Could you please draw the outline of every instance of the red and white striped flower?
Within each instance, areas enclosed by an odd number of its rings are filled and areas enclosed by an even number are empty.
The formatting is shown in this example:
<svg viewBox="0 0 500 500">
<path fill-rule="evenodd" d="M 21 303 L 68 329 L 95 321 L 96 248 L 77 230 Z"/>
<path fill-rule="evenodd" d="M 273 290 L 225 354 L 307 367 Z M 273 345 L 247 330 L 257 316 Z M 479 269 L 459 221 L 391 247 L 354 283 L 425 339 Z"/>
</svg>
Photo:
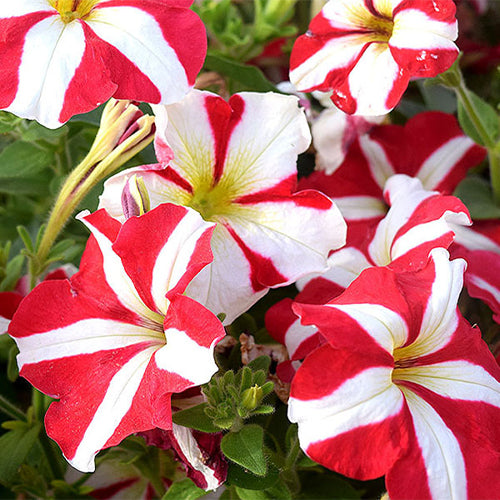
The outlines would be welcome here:
<svg viewBox="0 0 500 500">
<path fill-rule="evenodd" d="M 157 120 L 156 150 L 159 160 L 168 162 L 163 165 L 147 165 L 122 172 L 107 181 L 100 203 L 113 217 L 123 218 L 121 197 L 128 179 L 133 175 L 141 176 L 147 189 L 152 207 L 166 201 L 192 207 L 200 212 L 203 218 L 217 224 L 212 241 L 214 261 L 197 276 L 187 289 L 187 294 L 205 305 L 216 314 L 224 313 L 228 324 L 266 293 L 269 288 L 289 284 L 306 274 L 326 270 L 326 260 L 330 250 L 340 247 L 345 242 L 345 224 L 336 206 L 323 194 L 310 190 L 294 193 L 297 175 L 296 165 L 297 155 L 308 147 L 311 138 L 304 112 L 297 107 L 297 98 L 275 94 L 242 93 L 235 95 L 228 101 L 208 92 L 192 91 L 182 102 L 155 109 Z"/>
<path fill-rule="evenodd" d="M 111 97 L 166 104 L 180 100 L 193 85 L 206 55 L 206 34 L 201 20 L 190 10 L 191 0 L 17 0 L 12 2 L 3 1 L 0 6 L 0 107 L 21 117 L 35 119 L 47 127 L 56 128 L 76 114 L 90 111 Z"/>
<path fill-rule="evenodd" d="M 472 328 L 461 316 L 456 305 L 461 290 L 465 262 L 460 259 L 449 262 L 446 250 L 437 249 L 432 252 L 428 265 L 417 271 L 395 271 L 388 267 L 367 269 L 341 296 L 325 305 L 297 305 L 295 309 L 305 323 L 316 325 L 328 342 L 306 357 L 292 383 L 289 410 L 290 421 L 298 423 L 300 445 L 312 459 L 344 475 L 364 480 L 386 475 L 386 484 L 390 498 L 493 498 L 498 495 L 499 483 L 495 472 L 498 468 L 500 435 L 500 370 L 476 328 Z"/>
<path fill-rule="evenodd" d="M 222 437 L 222 433 L 209 434 L 185 427 L 173 423 L 171 430 L 154 429 L 141 434 L 148 444 L 165 450 L 172 449 L 176 458 L 185 470 L 187 475 L 197 486 L 206 490 L 214 490 L 223 484 L 227 476 L 227 463 L 220 449 L 220 444 Z"/>
<path fill-rule="evenodd" d="M 80 217 L 92 233 L 81 261 L 80 271 L 69 280 L 46 281 L 37 286 L 21 303 L 8 329 L 19 346 L 18 364 L 22 375 L 41 391 L 59 400 L 51 404 L 45 419 L 47 432 L 59 445 L 68 461 L 80 471 L 94 471 L 94 457 L 99 450 L 117 444 L 127 435 L 157 427 L 171 429 L 171 394 L 208 381 L 217 369 L 213 356 L 214 345 L 225 335 L 219 320 L 203 306 L 182 294 L 190 281 L 212 258 L 210 246 L 213 224 L 207 223 L 193 210 L 168 204 L 164 204 L 140 217 L 132 217 L 122 224 L 102 210 Z"/>
<path fill-rule="evenodd" d="M 332 253 L 328 258 L 329 270 L 318 275 L 314 274 L 299 279 L 297 285 L 301 291 L 295 301 L 316 304 L 323 304 L 339 295 L 367 268 L 390 265 L 399 269 L 418 269 L 427 263 L 429 252 L 435 248 L 448 248 L 454 240 L 455 230 L 471 223 L 467 209 L 458 198 L 425 190 L 418 179 L 399 174 L 391 177 L 386 183 L 385 198 L 390 207 L 386 216 L 378 224 L 374 222 L 351 224 L 348 240 L 345 247 Z M 282 301 L 270 309 L 266 317 L 266 325 L 273 337 L 285 344 L 292 360 L 302 359 L 322 341 L 314 327 L 302 325 L 293 313 L 289 302 Z"/>
<path fill-rule="evenodd" d="M 411 77 L 428 77 L 435 76 L 449 68 L 458 55 L 458 49 L 453 42 L 457 37 L 457 26 L 454 0 L 330 0 L 312 21 L 307 32 L 296 40 L 290 60 L 290 81 L 301 91 L 333 91 L 332 100 L 339 108 L 349 114 L 380 115 L 387 113 L 398 103 L 408 84 Z"/>
</svg>

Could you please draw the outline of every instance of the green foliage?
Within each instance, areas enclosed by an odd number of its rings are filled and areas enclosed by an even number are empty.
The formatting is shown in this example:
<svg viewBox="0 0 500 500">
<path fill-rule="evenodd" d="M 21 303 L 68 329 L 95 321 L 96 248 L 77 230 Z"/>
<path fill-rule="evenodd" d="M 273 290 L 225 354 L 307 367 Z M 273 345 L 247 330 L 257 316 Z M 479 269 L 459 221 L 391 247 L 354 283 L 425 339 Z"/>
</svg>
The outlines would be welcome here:
<svg viewBox="0 0 500 500">
<path fill-rule="evenodd" d="M 4 434 L 0 438 L 0 450 L 3 450 L 0 454 L 0 482 L 5 485 L 9 485 L 14 479 L 18 473 L 18 470 L 25 460 L 28 454 L 37 441 L 41 428 L 41 424 L 37 422 L 32 424 L 16 421 L 14 425 L 10 425 L 11 430 Z"/>
<path fill-rule="evenodd" d="M 494 108 L 472 91 L 466 89 L 470 104 L 474 110 L 477 121 L 473 120 L 464 100 L 459 100 L 458 107 L 458 118 L 461 126 L 465 133 L 477 143 L 488 147 L 496 143 L 499 137 L 500 131 L 500 127 L 499 116 Z"/>
<path fill-rule="evenodd" d="M 214 425 L 221 429 L 236 429 L 240 427 L 242 421 L 254 415 L 263 415 L 272 413 L 275 409 L 269 405 L 261 404 L 263 399 L 272 392 L 274 386 L 272 382 L 266 382 L 267 370 L 260 369 L 252 372 L 252 367 L 246 366 L 239 370 L 236 376 L 232 370 L 227 371 L 223 376 L 214 376 L 208 385 L 203 386 L 203 391 L 207 399 L 207 405 L 204 409 L 205 413 L 211 418 Z M 256 366 L 270 366 L 264 361 L 259 361 Z"/>
<path fill-rule="evenodd" d="M 234 2 L 230 0 L 202 0 L 199 4 L 195 4 L 193 8 L 205 23 L 210 41 L 210 53 L 229 57 L 238 61 L 247 61 L 260 54 L 268 42 L 281 37 L 290 37 L 296 34 L 297 28 L 289 22 L 293 15 L 297 0 L 256 0 L 252 2 Z"/>
<path fill-rule="evenodd" d="M 210 70 L 220 73 L 240 84 L 239 90 L 250 90 L 264 92 L 274 91 L 279 92 L 273 84 L 267 80 L 260 69 L 256 67 L 237 62 L 222 55 L 208 54 L 205 63 L 205 67 Z"/>
<path fill-rule="evenodd" d="M 500 207 L 495 203 L 489 182 L 478 176 L 469 176 L 461 182 L 453 194 L 460 198 L 465 204 L 469 210 L 471 217 L 476 220 L 500 218 Z"/>
<path fill-rule="evenodd" d="M 259 476 L 264 476 L 267 471 L 267 466 L 263 451 L 264 431 L 259 425 L 251 424 L 243 427 L 237 432 L 231 432 L 225 435 L 221 443 L 221 449 L 226 457 L 253 473 Z"/>
<path fill-rule="evenodd" d="M 162 498 L 162 500 L 176 500 L 180 499 L 185 500 L 195 500 L 204 496 L 208 493 L 195 485 L 191 479 L 187 478 L 181 481 L 175 482 L 170 486 L 165 494 Z"/>
</svg>

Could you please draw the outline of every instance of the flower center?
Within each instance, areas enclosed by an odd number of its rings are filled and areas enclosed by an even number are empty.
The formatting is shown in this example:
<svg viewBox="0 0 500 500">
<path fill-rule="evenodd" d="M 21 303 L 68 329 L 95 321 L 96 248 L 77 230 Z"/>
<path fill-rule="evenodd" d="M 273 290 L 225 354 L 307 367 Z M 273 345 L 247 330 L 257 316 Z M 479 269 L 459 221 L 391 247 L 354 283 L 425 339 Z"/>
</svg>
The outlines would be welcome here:
<svg viewBox="0 0 500 500">
<path fill-rule="evenodd" d="M 382 16 L 373 16 L 368 20 L 366 27 L 369 30 L 373 33 L 374 41 L 384 42 L 388 42 L 391 37 L 393 32 L 394 24 L 393 20 Z"/>
<path fill-rule="evenodd" d="M 199 212 L 204 220 L 209 221 L 214 221 L 217 216 L 227 215 L 231 212 L 232 204 L 232 199 L 227 189 L 220 184 L 218 184 L 212 188 L 206 189 L 200 188 L 196 190 L 191 200 L 188 205 Z"/>
<path fill-rule="evenodd" d="M 76 19 L 84 19 L 88 17 L 94 7 L 100 0 L 49 0 L 50 3 L 59 13 L 63 22 L 67 25 Z"/>
</svg>

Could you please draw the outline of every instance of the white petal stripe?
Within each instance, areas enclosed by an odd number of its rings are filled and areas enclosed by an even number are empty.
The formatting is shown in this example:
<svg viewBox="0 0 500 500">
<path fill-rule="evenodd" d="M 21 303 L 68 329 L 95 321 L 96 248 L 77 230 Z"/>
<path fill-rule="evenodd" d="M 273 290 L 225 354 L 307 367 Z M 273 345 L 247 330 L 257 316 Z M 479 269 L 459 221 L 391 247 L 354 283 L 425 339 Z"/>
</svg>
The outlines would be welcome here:
<svg viewBox="0 0 500 500">
<path fill-rule="evenodd" d="M 422 182 L 423 186 L 427 189 L 431 190 L 436 188 L 461 160 L 470 149 L 474 146 L 474 142 L 470 138 L 463 136 L 459 136 L 451 139 L 434 151 L 422 164 L 418 172 L 418 177 Z"/>
<path fill-rule="evenodd" d="M 387 208 L 384 202 L 377 198 L 369 196 L 344 196 L 346 197 L 334 198 L 336 204 L 345 219 L 351 221 L 368 219 L 378 217 L 382 217 L 387 213 Z"/>
<path fill-rule="evenodd" d="M 408 389 L 402 388 L 413 419 L 413 423 L 427 473 L 428 483 L 432 498 L 439 499 L 467 499 L 467 483 L 464 459 L 458 442 L 453 434 L 435 410 L 427 403 Z"/>
<path fill-rule="evenodd" d="M 185 332 L 172 328 L 165 330 L 166 341 L 166 345 L 157 351 L 155 358 L 158 368 L 177 374 L 190 381 L 195 385 L 199 385 L 208 382 L 212 376 L 218 369 L 213 357 L 212 349 L 200 345 L 192 339 Z"/>
<path fill-rule="evenodd" d="M 104 398 L 98 408 L 81 441 L 73 458 L 68 460 L 71 465 L 82 472 L 91 472 L 95 470 L 94 458 L 98 451 L 102 449 L 106 443 L 113 434 L 130 408 L 150 360 L 157 347 L 152 347 L 142 351 L 130 360 L 115 374 L 110 383 Z"/>
<path fill-rule="evenodd" d="M 470 220 L 468 216 L 465 212 L 456 212 L 446 211 L 439 219 L 418 225 L 413 227 L 396 239 L 391 249 L 391 261 L 399 257 L 425 243 L 438 239 L 454 229 L 447 223 L 450 222 L 456 225 L 470 225 Z"/>
<path fill-rule="evenodd" d="M 394 349 L 406 343 L 408 336 L 408 327 L 404 319 L 398 314 L 390 309 L 378 304 L 327 304 L 327 306 L 344 312 L 358 323 L 383 349 L 392 354 Z"/>
<path fill-rule="evenodd" d="M 423 386 L 440 395 L 449 398 L 467 401 L 480 401 L 500 408 L 500 383 L 494 378 L 482 367 L 463 360 L 456 360 L 422 366 L 416 366 L 398 370 L 397 380 L 407 380 Z"/>
<path fill-rule="evenodd" d="M 491 294 L 496 302 L 500 305 L 500 290 L 494 286 L 483 279 L 475 275 L 469 275 L 469 282 L 479 288 Z"/>
<path fill-rule="evenodd" d="M 85 51 L 85 37 L 80 23 L 64 24 L 59 17 L 51 16 L 35 24 L 26 35 L 22 58 L 19 70 L 19 85 L 15 99 L 6 110 L 23 117 L 31 119 L 35 118 L 47 127 L 54 128 L 60 125 L 59 116 L 64 104 L 66 91 L 81 61 Z"/>
<path fill-rule="evenodd" d="M 141 316 L 149 319 L 155 323 L 163 324 L 163 317 L 149 309 L 142 301 L 131 279 L 127 274 L 119 257 L 113 250 L 111 241 L 84 217 L 90 213 L 85 210 L 75 217 L 88 227 L 97 241 L 103 257 L 103 270 L 108 284 L 112 289 L 122 304 L 127 308 Z"/>
<path fill-rule="evenodd" d="M 198 212 L 188 209 L 185 215 L 170 234 L 166 243 L 158 254 L 153 271 L 151 293 L 157 307 L 165 316 L 167 309 L 167 301 L 165 296 L 168 291 L 174 288 L 186 272 L 199 239 L 207 229 L 215 224 L 205 222 L 201 217 Z"/>
<path fill-rule="evenodd" d="M 421 356 L 435 352 L 447 344 L 456 330 L 458 319 L 456 310 L 458 299 L 463 286 L 463 276 L 466 264 L 462 258 L 450 261 L 448 251 L 437 247 L 431 253 L 435 266 L 435 277 L 431 293 L 426 307 L 419 334 L 415 342 L 409 347 L 414 356 Z"/>
<path fill-rule="evenodd" d="M 381 188 L 384 188 L 386 181 L 395 174 L 395 170 L 383 148 L 377 141 L 373 140 L 366 134 L 359 137 L 359 142 L 364 155 L 368 162 L 371 174 Z"/>
<path fill-rule="evenodd" d="M 301 344 L 317 332 L 317 328 L 314 326 L 303 326 L 298 318 L 288 329 L 285 336 L 285 344 L 289 353 L 290 357 L 293 357 L 296 351 Z"/>
<path fill-rule="evenodd" d="M 391 375 L 392 369 L 387 367 L 376 367 L 364 371 L 344 383 L 331 394 L 320 399 L 304 401 L 290 397 L 289 402 L 288 417 L 290 421 L 299 423 L 299 437 L 301 448 L 305 449 L 313 443 L 328 439 L 362 426 L 378 423 L 398 414 L 402 409 L 404 400 L 401 391 L 391 382 Z"/>
<path fill-rule="evenodd" d="M 220 481 L 215 476 L 214 470 L 204 464 L 204 459 L 197 442 L 190 429 L 173 423 L 172 428 L 173 433 L 178 444 L 191 467 L 202 473 L 203 476 L 207 483 L 206 490 L 215 490 L 220 485 Z"/>
<path fill-rule="evenodd" d="M 70 325 L 45 332 L 15 339 L 20 351 L 17 359 L 20 370 L 25 364 L 32 364 L 40 362 L 108 350 L 120 349 L 135 344 L 149 341 L 164 344 L 164 337 L 161 333 L 135 325 L 106 319 L 93 318 L 78 321 Z"/>
<path fill-rule="evenodd" d="M 46 0 L 17 0 L 15 1 L 3 1 L 0 11 L 0 19 L 5 19 L 5 18 L 22 16 L 28 14 L 38 12 L 43 12 L 45 11 L 57 14 L 56 10 L 50 6 Z"/>
<path fill-rule="evenodd" d="M 155 18 L 143 10 L 138 8 L 126 6 L 120 7 L 104 7 L 100 9 L 96 9 L 88 21 L 88 25 L 93 29 L 98 36 L 116 48 L 145 74 L 157 88 L 161 94 L 161 102 L 165 104 L 178 101 L 186 94 L 189 89 L 186 73 L 175 52 L 164 38 L 161 28 Z"/>
</svg>

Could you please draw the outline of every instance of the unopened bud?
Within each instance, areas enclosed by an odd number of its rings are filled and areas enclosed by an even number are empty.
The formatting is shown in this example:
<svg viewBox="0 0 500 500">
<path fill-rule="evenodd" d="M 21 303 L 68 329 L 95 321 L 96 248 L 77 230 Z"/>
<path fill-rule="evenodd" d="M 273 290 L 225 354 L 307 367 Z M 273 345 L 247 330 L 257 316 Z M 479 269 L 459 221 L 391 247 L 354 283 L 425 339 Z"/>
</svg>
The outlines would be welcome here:
<svg viewBox="0 0 500 500">
<path fill-rule="evenodd" d="M 123 212 L 126 218 L 143 215 L 150 210 L 150 198 L 146 186 L 142 177 L 133 174 L 127 181 L 122 193 L 121 199 Z"/>
<path fill-rule="evenodd" d="M 251 387 L 243 392 L 242 397 L 241 403 L 243 407 L 249 410 L 253 410 L 259 406 L 264 396 L 261 386 L 255 385 Z"/>
</svg>

